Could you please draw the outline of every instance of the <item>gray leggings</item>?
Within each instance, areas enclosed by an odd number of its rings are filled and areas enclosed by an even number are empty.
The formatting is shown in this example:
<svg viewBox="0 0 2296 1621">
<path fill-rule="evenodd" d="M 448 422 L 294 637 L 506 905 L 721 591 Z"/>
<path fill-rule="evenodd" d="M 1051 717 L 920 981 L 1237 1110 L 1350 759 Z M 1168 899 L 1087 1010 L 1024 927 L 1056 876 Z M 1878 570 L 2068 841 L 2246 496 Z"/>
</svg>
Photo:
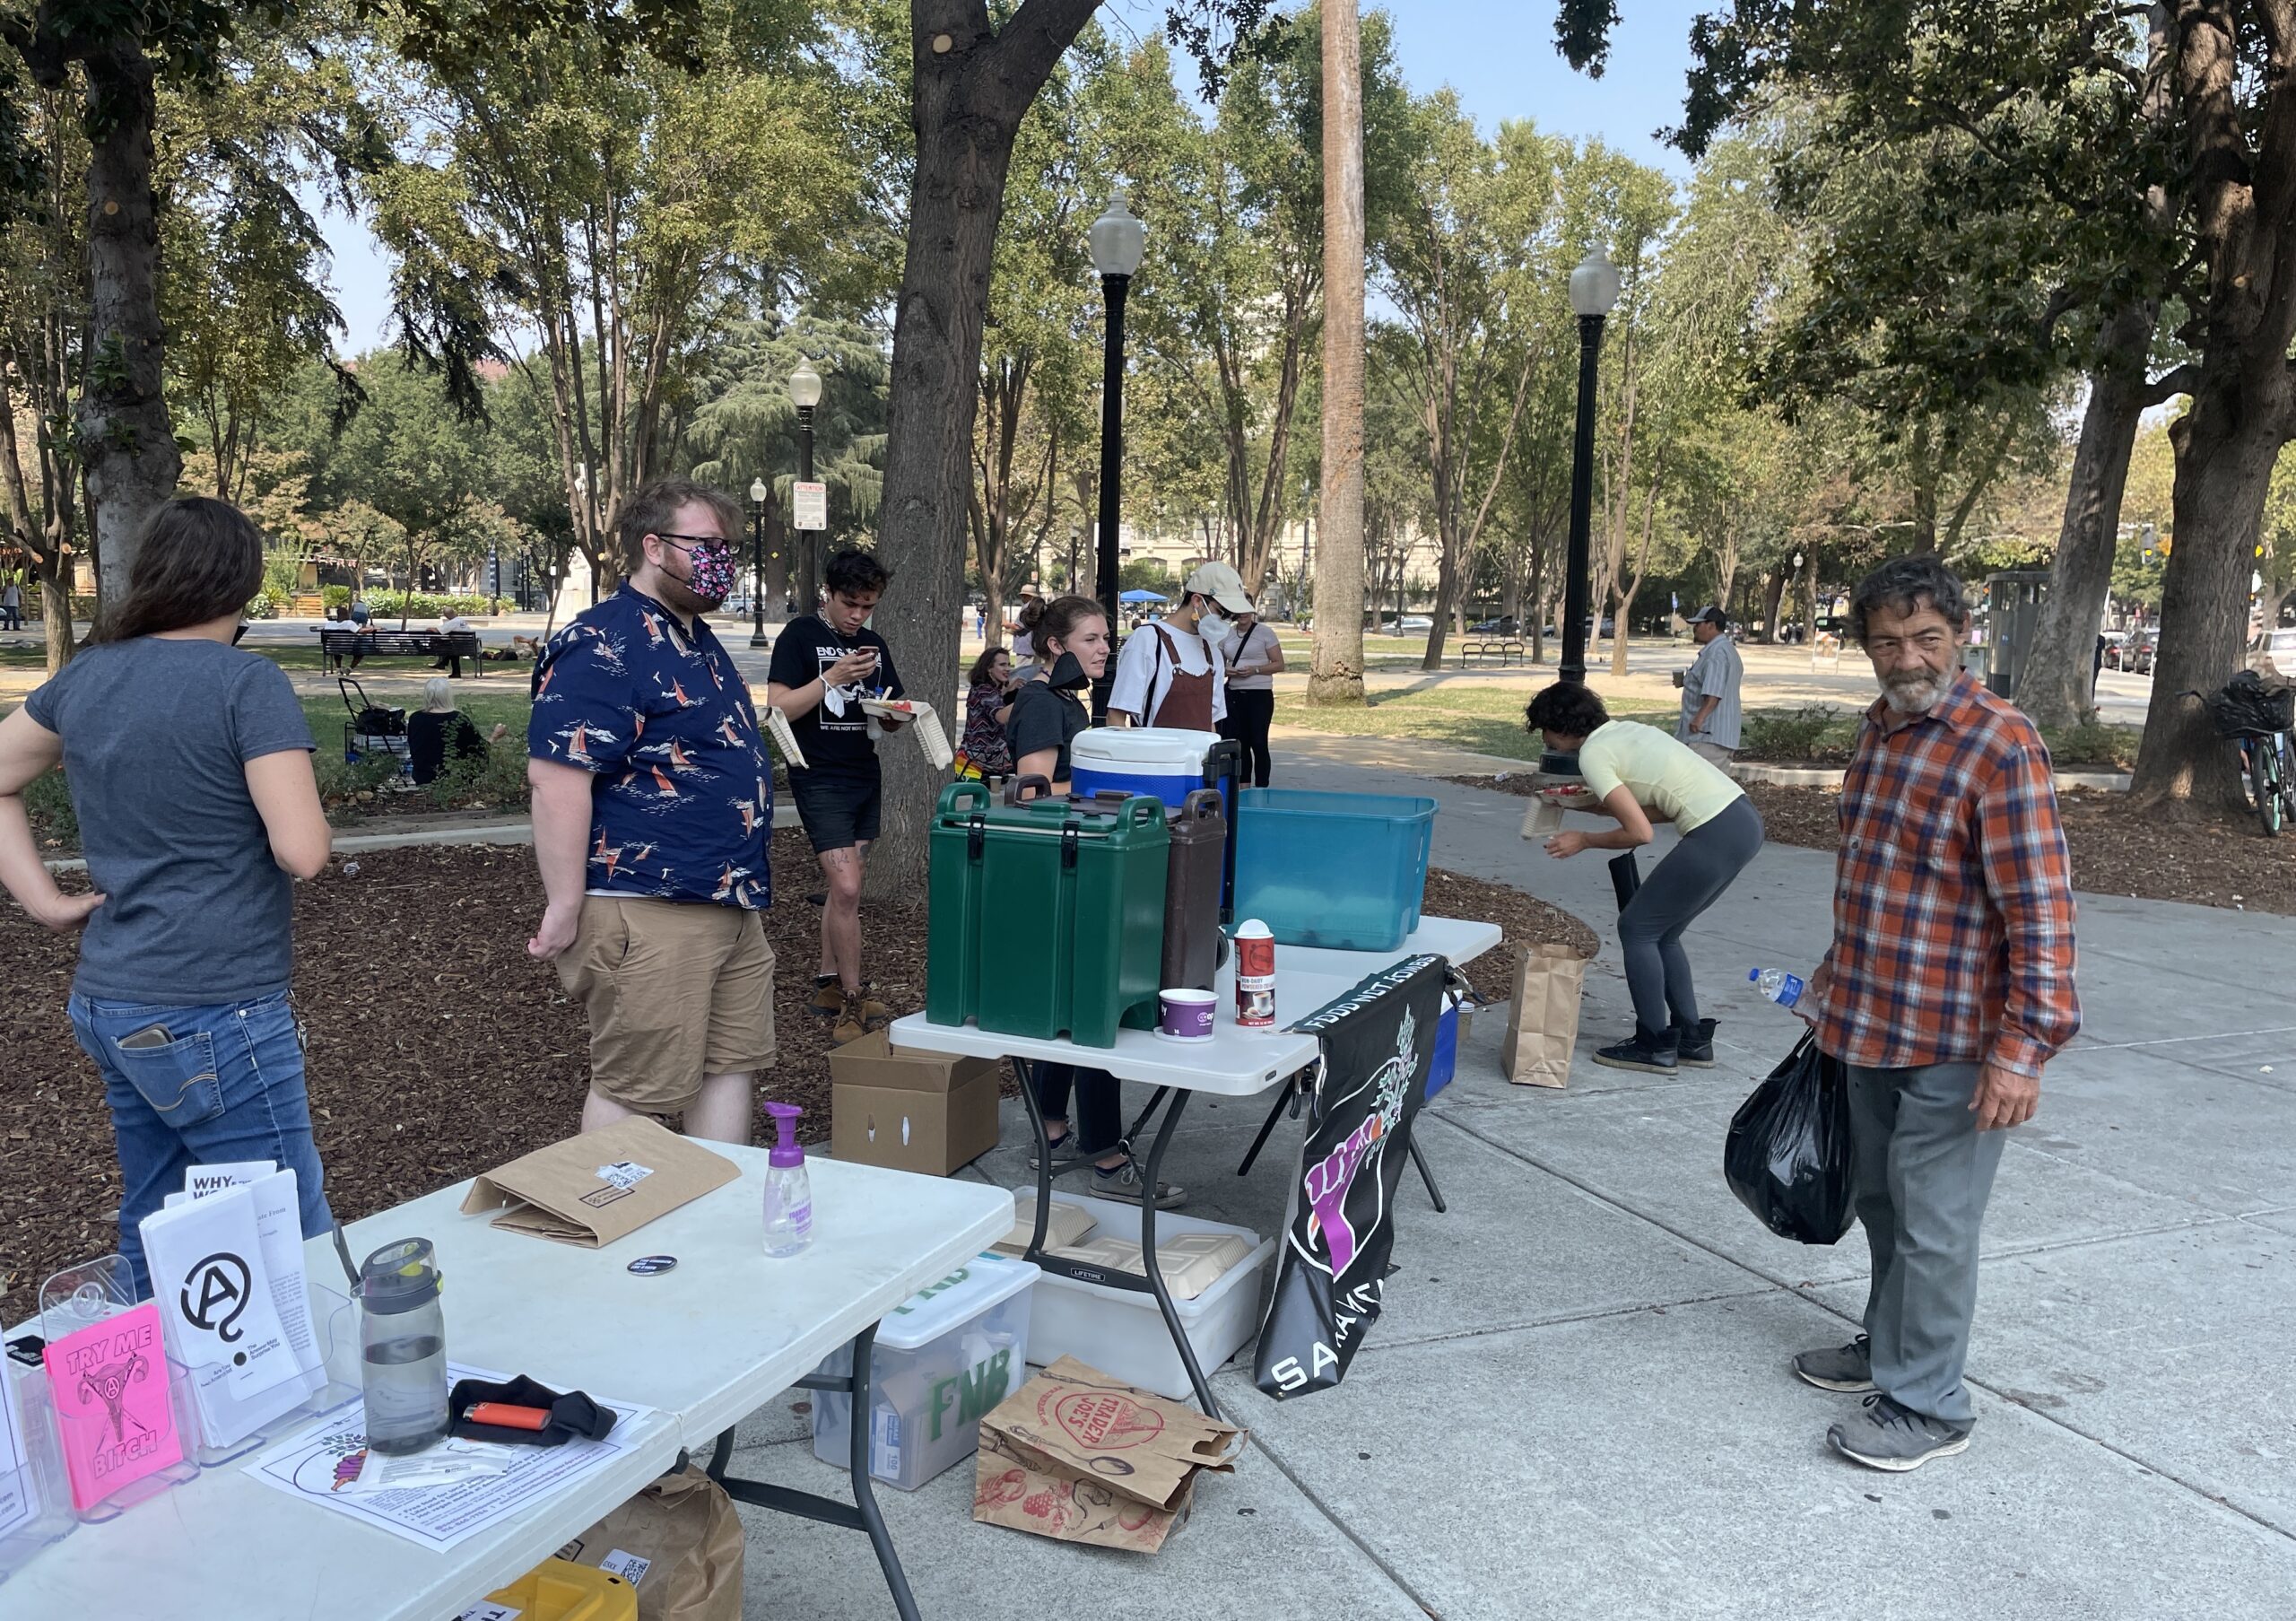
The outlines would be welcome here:
<svg viewBox="0 0 2296 1621">
<path fill-rule="evenodd" d="M 1761 816 L 1743 794 L 1726 809 L 1688 833 L 1648 876 L 1620 916 L 1619 928 L 1626 973 L 1639 1025 L 1655 1033 L 1673 1024 L 1693 1027 L 1700 1018 L 1689 964 L 1679 941 L 1685 927 L 1719 897 L 1761 848 L 1764 835 Z"/>
</svg>

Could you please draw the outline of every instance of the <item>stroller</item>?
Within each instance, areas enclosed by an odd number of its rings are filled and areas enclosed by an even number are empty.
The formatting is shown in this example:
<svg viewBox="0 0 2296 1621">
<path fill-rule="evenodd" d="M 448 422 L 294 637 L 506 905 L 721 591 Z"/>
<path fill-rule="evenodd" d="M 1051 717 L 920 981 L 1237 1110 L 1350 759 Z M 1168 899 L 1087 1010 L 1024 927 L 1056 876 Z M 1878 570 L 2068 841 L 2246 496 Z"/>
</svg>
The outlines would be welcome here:
<svg viewBox="0 0 2296 1621">
<path fill-rule="evenodd" d="M 338 685 L 350 717 L 344 728 L 344 759 L 350 764 L 369 754 L 385 754 L 398 760 L 401 773 L 412 772 L 404 710 L 370 704 L 355 677 L 338 676 Z"/>
</svg>

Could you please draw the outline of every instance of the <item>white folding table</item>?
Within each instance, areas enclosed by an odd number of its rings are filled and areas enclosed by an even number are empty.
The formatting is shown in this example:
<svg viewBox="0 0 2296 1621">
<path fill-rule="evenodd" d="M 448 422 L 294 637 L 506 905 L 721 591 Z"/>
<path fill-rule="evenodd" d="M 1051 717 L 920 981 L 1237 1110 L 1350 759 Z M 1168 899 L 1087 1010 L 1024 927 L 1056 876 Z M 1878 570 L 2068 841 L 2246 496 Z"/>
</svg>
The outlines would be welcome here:
<svg viewBox="0 0 2296 1621">
<path fill-rule="evenodd" d="M 919 1013 L 895 1021 L 887 1032 L 893 1045 L 920 1051 L 1095 1068 L 1157 1089 L 1125 1138 L 1128 1144 L 1163 1107 L 1163 1115 L 1141 1172 L 1147 1190 L 1155 1188 L 1167 1148 L 1191 1093 L 1248 1098 L 1286 1083 L 1316 1063 L 1321 1050 L 1318 1038 L 1290 1029 L 1374 973 L 1413 955 L 1437 954 L 1461 964 L 1498 946 L 1502 936 L 1499 925 L 1427 917 L 1399 947 L 1388 952 L 1361 952 L 1289 946 L 1276 948 L 1276 1020 L 1267 1030 L 1246 1030 L 1233 1024 L 1233 963 L 1222 965 L 1215 978 L 1215 1034 L 1206 1041 L 1178 1042 L 1146 1031 L 1121 1029 L 1110 1048 L 1083 1047 L 1064 1038 L 1031 1038 L 930 1023 Z M 1142 1216 L 1143 1274 L 1139 1277 L 1074 1264 L 1043 1251 L 1053 1181 L 1048 1139 L 1031 1076 L 1022 1068 L 1020 1089 L 1038 1145 L 1036 1225 L 1025 1257 L 1043 1269 L 1109 1286 L 1150 1293 L 1156 1300 L 1203 1412 L 1216 1418 L 1221 1413 L 1162 1279 L 1156 1243 L 1156 1211 L 1152 1198 L 1144 1199 Z"/>
<path fill-rule="evenodd" d="M 742 1166 L 742 1177 L 602 1249 L 578 1248 L 492 1228 L 491 1215 L 461 1215 L 465 1181 L 350 1226 L 354 1257 L 401 1237 L 423 1236 L 437 1244 L 449 1355 L 456 1360 L 656 1409 L 622 1439 L 629 1449 L 604 1471 L 438 1554 L 375 1527 L 297 1502 L 247 1477 L 244 1459 L 207 1471 L 105 1523 L 80 1526 L 0 1588 L 0 1618 L 10 1621 L 133 1614 L 142 1621 L 444 1621 L 537 1564 L 690 1453 L 717 1447 L 711 1470 L 737 1499 L 867 1532 L 901 1616 L 918 1613 L 877 1511 L 866 1470 L 870 1350 L 879 1319 L 1010 1229 L 1011 1193 L 976 1183 L 810 1159 L 815 1238 L 801 1256 L 772 1260 L 761 1251 L 764 1150 L 709 1144 Z M 829 1352 L 851 1345 L 853 1378 L 829 1382 L 854 1393 L 853 1504 L 723 1477 L 734 1425 L 781 1391 L 806 1381 Z M 311 1275 L 333 1285 L 343 1270 L 328 1239 L 306 1245 Z M 633 1259 L 674 1255 L 677 1267 L 653 1277 L 630 1273 Z"/>
</svg>

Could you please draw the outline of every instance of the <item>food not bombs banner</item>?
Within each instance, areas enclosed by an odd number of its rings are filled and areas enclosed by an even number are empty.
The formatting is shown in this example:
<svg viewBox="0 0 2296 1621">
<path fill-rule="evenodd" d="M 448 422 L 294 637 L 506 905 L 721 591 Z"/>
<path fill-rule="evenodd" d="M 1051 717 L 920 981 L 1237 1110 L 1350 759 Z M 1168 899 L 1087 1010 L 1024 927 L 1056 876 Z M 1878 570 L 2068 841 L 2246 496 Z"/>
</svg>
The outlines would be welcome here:
<svg viewBox="0 0 2296 1621">
<path fill-rule="evenodd" d="M 1406 958 L 1292 1027 L 1319 1035 L 1322 1051 L 1300 1165 L 1291 1190 L 1277 1279 L 1256 1352 L 1255 1380 L 1260 1390 L 1279 1400 L 1337 1385 L 1380 1307 L 1393 1238 L 1392 1212 L 1397 1185 L 1407 1168 L 1411 1126 L 1422 1102 L 1440 1013 L 1447 963 L 1439 955 Z"/>
</svg>

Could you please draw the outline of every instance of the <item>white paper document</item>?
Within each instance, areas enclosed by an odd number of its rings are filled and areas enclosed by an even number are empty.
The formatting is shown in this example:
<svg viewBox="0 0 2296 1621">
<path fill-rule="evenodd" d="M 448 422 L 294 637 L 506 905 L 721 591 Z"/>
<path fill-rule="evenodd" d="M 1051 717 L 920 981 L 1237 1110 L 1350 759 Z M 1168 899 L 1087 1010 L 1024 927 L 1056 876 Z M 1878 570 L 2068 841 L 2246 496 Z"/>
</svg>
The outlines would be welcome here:
<svg viewBox="0 0 2296 1621">
<path fill-rule="evenodd" d="M 26 1434 L 16 1373 L 11 1367 L 0 1364 L 0 1538 L 12 1534 L 38 1517 L 42 1508 L 28 1465 Z"/>
<path fill-rule="evenodd" d="M 628 1450 L 633 1430 L 653 1409 L 599 1399 L 617 1416 L 614 1429 L 602 1441 L 576 1440 L 556 1448 L 509 1446 L 500 1449 L 512 1456 L 507 1473 L 444 1484 L 362 1492 L 355 1489 L 366 1458 L 363 1404 L 354 1399 L 248 1464 L 248 1473 L 274 1489 L 378 1527 L 434 1551 L 443 1551 L 612 1464 Z M 466 1378 L 501 1382 L 503 1374 L 448 1364 L 449 1385 Z"/>
<path fill-rule="evenodd" d="M 205 1444 L 222 1447 L 241 1440 L 307 1399 L 312 1389 L 278 1312 L 258 1232 L 256 1190 L 236 1185 L 144 1217 L 140 1231 L 170 1355 L 189 1371 Z M 308 1351 L 310 1337 L 306 1311 L 300 1334 Z"/>
</svg>

